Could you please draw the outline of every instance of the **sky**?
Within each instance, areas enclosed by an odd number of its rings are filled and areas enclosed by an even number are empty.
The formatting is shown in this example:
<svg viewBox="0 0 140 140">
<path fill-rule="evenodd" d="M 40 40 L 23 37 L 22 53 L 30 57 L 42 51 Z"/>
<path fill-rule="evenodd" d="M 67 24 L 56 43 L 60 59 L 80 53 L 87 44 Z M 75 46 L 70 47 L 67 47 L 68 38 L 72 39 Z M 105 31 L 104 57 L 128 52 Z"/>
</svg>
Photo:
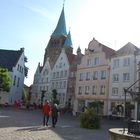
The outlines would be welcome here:
<svg viewBox="0 0 140 140">
<path fill-rule="evenodd" d="M 70 28 L 74 52 L 75 54 L 79 45 L 83 54 L 85 49 L 87 48 L 90 41 L 94 38 L 103 44 L 115 50 L 119 49 L 129 42 L 130 42 L 140 48 L 140 10 L 139 6 L 140 4 L 140 0 L 65 0 L 65 4 L 64 6 L 65 12 L 65 16 L 67 32 L 68 32 Z M 25 80 L 25 84 L 29 86 L 33 83 L 33 78 L 37 67 L 39 62 L 42 64 L 46 46 L 47 46 L 50 37 L 56 26 L 62 10 L 64 0 L 0 0 L 0 49 L 14 50 L 18 50 L 23 47 L 25 48 L 25 54 L 28 59 L 28 61 L 26 65 L 29 69 L 28 76 Z"/>
</svg>

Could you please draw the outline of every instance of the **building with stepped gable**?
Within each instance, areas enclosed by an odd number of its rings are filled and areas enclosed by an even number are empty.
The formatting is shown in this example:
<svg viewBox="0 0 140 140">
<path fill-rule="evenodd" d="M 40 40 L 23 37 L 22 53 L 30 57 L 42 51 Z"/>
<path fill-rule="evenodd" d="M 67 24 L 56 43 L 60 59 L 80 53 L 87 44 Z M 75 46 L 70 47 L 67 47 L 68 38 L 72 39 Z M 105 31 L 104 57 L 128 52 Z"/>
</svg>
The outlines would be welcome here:
<svg viewBox="0 0 140 140">
<path fill-rule="evenodd" d="M 84 106 L 88 106 L 87 107 L 94 103 L 96 103 L 101 106 L 98 108 L 96 108 L 101 115 L 107 115 L 108 103 L 109 87 L 110 67 L 110 63 L 112 55 L 116 54 L 114 53 L 116 52 L 112 49 L 102 44 L 93 38 L 92 42 L 91 40 L 90 42 L 87 49 L 85 49 L 85 54 L 82 58 L 80 65 L 79 64 L 77 70 L 76 87 L 76 91 L 74 107 L 74 112 L 80 112 L 82 111 Z"/>
<path fill-rule="evenodd" d="M 36 102 L 37 104 L 41 104 L 42 91 L 43 93 L 44 91 L 44 99 L 51 101 L 52 93 L 52 89 L 56 89 L 58 93 L 58 97 L 60 104 L 61 107 L 65 107 L 69 104 L 72 106 L 74 100 L 75 92 L 76 78 L 77 64 L 80 63 L 82 56 L 80 48 L 77 49 L 77 55 L 73 54 L 73 49 L 71 35 L 70 30 L 67 34 L 66 28 L 65 15 L 64 11 L 64 7 L 63 7 L 56 27 L 54 31 L 51 35 L 50 39 L 46 48 L 44 56 L 43 65 L 38 64 L 34 77 L 34 81 L 32 87 L 32 102 Z"/>
</svg>

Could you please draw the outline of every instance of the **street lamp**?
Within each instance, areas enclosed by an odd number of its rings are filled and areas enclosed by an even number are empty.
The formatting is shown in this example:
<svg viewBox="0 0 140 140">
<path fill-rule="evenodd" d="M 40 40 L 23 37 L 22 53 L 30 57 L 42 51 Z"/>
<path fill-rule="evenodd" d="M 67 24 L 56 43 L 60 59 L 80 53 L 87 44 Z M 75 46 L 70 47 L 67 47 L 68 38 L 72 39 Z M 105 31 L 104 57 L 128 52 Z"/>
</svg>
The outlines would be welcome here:
<svg viewBox="0 0 140 140">
<path fill-rule="evenodd" d="M 47 91 L 43 90 L 41 92 L 41 109 L 43 105 L 43 100 L 45 96 L 45 92 Z"/>
<path fill-rule="evenodd" d="M 139 118 L 138 119 L 139 115 L 138 116 L 139 112 L 139 107 L 140 93 L 140 88 L 139 86 L 139 91 L 138 92 L 134 91 L 132 91 L 131 87 L 132 87 L 138 82 L 140 82 L 140 79 L 138 79 L 138 80 L 134 82 L 131 86 L 126 89 L 127 88 L 124 88 L 124 92 L 125 96 L 124 101 L 124 122 L 126 119 L 126 94 L 129 93 L 130 93 L 131 96 L 134 101 L 137 101 L 138 106 L 137 111 L 137 119 L 133 122 L 130 121 L 128 124 L 128 133 L 132 133 L 135 134 L 136 133 L 140 135 L 140 130 L 136 128 L 139 127 L 139 123 L 137 122 Z M 125 133 L 125 127 L 124 125 L 123 133 Z M 131 130 L 133 127 L 133 133 Z M 134 129 L 135 128 L 137 129 Z"/>
</svg>

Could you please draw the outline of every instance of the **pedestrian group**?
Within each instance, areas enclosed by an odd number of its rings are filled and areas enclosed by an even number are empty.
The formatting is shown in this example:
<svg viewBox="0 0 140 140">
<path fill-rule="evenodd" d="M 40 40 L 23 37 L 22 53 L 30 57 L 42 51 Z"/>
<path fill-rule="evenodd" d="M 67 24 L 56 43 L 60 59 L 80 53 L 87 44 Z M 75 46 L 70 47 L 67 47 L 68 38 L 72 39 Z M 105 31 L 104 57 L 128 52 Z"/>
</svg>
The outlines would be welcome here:
<svg viewBox="0 0 140 140">
<path fill-rule="evenodd" d="M 53 104 L 51 107 L 46 99 L 45 102 L 42 108 L 43 116 L 43 126 L 48 126 L 48 122 L 51 115 L 52 121 L 52 126 L 54 129 L 58 120 L 58 116 L 60 116 L 60 112 L 58 108 L 58 105 L 57 104 Z"/>
</svg>

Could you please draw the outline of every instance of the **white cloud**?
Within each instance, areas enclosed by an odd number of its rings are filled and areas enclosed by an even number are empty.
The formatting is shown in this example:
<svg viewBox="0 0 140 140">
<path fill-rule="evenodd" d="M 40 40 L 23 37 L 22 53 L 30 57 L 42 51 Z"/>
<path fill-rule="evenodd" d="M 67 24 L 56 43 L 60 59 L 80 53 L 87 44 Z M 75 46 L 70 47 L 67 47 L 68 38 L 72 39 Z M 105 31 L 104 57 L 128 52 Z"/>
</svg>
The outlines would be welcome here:
<svg viewBox="0 0 140 140">
<path fill-rule="evenodd" d="M 31 11 L 36 13 L 39 14 L 39 15 L 49 19 L 50 20 L 55 21 L 57 17 L 56 16 L 53 12 L 51 12 L 48 10 L 42 7 L 37 7 L 33 6 L 35 7 L 31 6 L 26 6 L 27 9 L 31 10 Z"/>
</svg>

